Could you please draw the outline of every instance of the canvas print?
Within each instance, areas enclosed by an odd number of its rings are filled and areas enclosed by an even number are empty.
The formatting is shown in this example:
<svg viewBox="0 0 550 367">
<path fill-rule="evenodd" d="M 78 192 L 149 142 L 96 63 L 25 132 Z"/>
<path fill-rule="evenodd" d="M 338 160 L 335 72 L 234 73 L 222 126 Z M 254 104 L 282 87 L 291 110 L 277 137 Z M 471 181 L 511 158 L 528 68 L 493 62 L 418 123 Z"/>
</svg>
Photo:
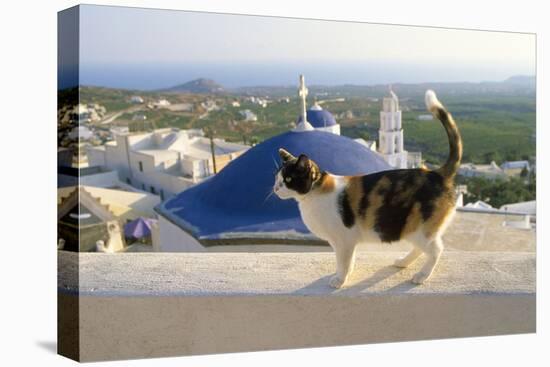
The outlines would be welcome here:
<svg viewBox="0 0 550 367">
<path fill-rule="evenodd" d="M 498 335 L 536 332 L 536 34 L 117 7 L 82 5 L 58 13 L 58 352 L 78 361 L 90 361 Z"/>
</svg>

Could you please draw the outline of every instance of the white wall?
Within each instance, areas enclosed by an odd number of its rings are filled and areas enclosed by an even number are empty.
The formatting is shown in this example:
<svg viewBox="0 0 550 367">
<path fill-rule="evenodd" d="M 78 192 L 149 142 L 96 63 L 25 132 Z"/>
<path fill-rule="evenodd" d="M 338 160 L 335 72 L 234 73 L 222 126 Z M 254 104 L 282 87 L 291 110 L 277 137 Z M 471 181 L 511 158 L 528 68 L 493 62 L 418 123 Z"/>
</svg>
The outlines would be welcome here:
<svg viewBox="0 0 550 367">
<path fill-rule="evenodd" d="M 341 135 L 341 131 L 339 123 L 334 125 L 325 127 L 316 128 L 316 130 L 323 131 L 324 131 L 338 135 Z"/>
<path fill-rule="evenodd" d="M 86 149 L 86 153 L 88 158 L 88 166 L 90 167 L 101 166 L 105 166 L 106 161 L 105 158 L 105 150 L 95 149 L 87 147 Z"/>
<path fill-rule="evenodd" d="M 79 177 L 79 185 L 98 187 L 104 187 L 106 188 L 116 186 L 120 182 L 118 177 L 118 173 L 115 171 L 110 171 L 89 175 Z"/>
<path fill-rule="evenodd" d="M 117 145 L 105 144 L 105 166 L 110 169 L 118 171 L 119 177 L 124 183 L 130 175 L 128 167 L 128 158 L 126 148 L 126 139 L 122 136 L 117 136 Z"/>
<path fill-rule="evenodd" d="M 173 175 L 159 171 L 156 171 L 136 176 L 136 183 L 145 183 L 146 187 L 146 190 L 150 192 L 150 188 L 151 186 L 155 187 L 156 192 L 159 196 L 161 188 L 164 193 L 164 200 L 165 200 L 192 186 L 197 183 L 193 180 L 178 176 Z"/>
<path fill-rule="evenodd" d="M 140 173 L 145 173 L 154 171 L 156 169 L 155 165 L 155 161 L 154 157 L 150 155 L 140 154 L 139 152 L 135 152 L 131 151 L 129 155 L 130 157 L 130 161 L 132 172 L 136 177 Z M 140 161 L 142 163 L 143 171 L 140 170 Z"/>
<path fill-rule="evenodd" d="M 190 157 L 184 156 L 180 164 L 180 168 L 183 173 L 191 176 L 194 178 L 199 178 L 208 176 L 211 173 L 209 167 L 209 160 L 202 160 L 194 159 Z"/>
<path fill-rule="evenodd" d="M 200 243 L 186 232 L 169 221 L 161 215 L 159 215 L 160 251 L 163 252 L 205 252 L 206 250 Z"/>
</svg>

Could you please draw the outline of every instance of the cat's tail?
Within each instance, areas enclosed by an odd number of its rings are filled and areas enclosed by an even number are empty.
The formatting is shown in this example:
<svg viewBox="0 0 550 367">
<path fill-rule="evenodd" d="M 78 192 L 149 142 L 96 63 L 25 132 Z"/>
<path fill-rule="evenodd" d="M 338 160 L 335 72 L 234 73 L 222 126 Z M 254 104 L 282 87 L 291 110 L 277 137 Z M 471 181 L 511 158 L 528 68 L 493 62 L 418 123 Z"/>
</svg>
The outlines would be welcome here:
<svg viewBox="0 0 550 367">
<path fill-rule="evenodd" d="M 460 133 L 450 113 L 445 108 L 437 98 L 436 93 L 432 90 L 427 90 L 425 96 L 425 101 L 427 108 L 436 118 L 440 120 L 444 127 L 448 136 L 450 149 L 449 156 L 445 164 L 437 170 L 445 177 L 454 177 L 459 167 L 462 156 L 462 141 Z"/>
</svg>

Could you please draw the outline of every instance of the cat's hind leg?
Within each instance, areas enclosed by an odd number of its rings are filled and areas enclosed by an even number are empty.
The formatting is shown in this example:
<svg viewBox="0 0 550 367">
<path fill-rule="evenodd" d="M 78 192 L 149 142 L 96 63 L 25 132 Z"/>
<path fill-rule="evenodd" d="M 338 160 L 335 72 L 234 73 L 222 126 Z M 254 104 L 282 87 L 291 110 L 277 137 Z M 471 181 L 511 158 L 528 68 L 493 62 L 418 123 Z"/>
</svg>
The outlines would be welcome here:
<svg viewBox="0 0 550 367">
<path fill-rule="evenodd" d="M 419 247 L 413 246 L 413 247 L 409 253 L 403 257 L 396 260 L 395 261 L 393 265 L 400 268 L 405 268 L 412 264 L 423 252 Z"/>
<path fill-rule="evenodd" d="M 343 244 L 339 243 L 332 246 L 334 249 L 336 256 L 336 266 L 337 264 L 336 274 L 330 279 L 329 283 L 331 287 L 336 288 L 340 288 L 345 285 L 345 284 L 352 272 L 355 264 L 355 251 L 356 247 L 355 244 Z"/>
<path fill-rule="evenodd" d="M 417 239 L 414 244 L 426 254 L 427 260 L 419 272 L 414 275 L 411 281 L 416 284 L 421 284 L 425 282 L 432 274 L 438 262 L 444 247 L 440 236 L 437 236 L 431 240 L 427 238 Z"/>
</svg>

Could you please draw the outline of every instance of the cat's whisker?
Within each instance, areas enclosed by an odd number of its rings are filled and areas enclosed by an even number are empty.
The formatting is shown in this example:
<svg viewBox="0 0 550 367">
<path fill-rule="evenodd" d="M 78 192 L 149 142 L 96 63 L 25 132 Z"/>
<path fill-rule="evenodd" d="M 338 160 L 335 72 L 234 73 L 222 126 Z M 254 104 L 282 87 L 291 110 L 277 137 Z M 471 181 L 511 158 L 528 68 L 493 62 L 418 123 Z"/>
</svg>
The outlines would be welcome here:
<svg viewBox="0 0 550 367">
<path fill-rule="evenodd" d="M 265 202 L 275 193 L 273 192 L 275 191 L 271 190 L 270 191 L 267 195 L 265 199 L 263 200 L 262 205 L 266 203 Z"/>
<path fill-rule="evenodd" d="M 280 167 L 278 163 L 272 155 L 271 157 L 272 159 L 276 169 L 276 173 L 280 168 Z"/>
</svg>

